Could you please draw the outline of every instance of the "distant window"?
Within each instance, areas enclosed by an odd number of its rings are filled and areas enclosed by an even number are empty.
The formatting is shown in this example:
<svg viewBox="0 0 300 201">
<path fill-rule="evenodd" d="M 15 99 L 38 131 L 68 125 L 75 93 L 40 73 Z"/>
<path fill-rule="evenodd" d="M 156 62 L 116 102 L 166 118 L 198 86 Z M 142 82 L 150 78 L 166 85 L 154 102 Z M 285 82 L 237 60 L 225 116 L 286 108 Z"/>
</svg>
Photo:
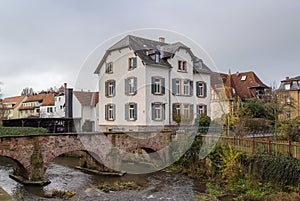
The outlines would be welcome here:
<svg viewBox="0 0 300 201">
<path fill-rule="evenodd" d="M 112 62 L 106 63 L 105 69 L 106 67 L 105 72 L 108 73 L 113 73 L 113 63 Z"/>
<path fill-rule="evenodd" d="M 286 104 L 290 105 L 291 103 L 291 98 L 292 97 L 288 96 L 286 98 Z"/>
<path fill-rule="evenodd" d="M 286 119 L 290 119 L 291 118 L 291 114 L 290 111 L 287 111 L 286 114 Z"/>
<path fill-rule="evenodd" d="M 206 107 L 208 106 L 204 105 L 197 105 L 197 113 L 198 115 L 205 114 L 206 114 Z"/>
<path fill-rule="evenodd" d="M 285 90 L 290 90 L 290 84 L 289 83 L 284 85 L 285 86 Z"/>
<path fill-rule="evenodd" d="M 186 61 L 178 60 L 178 71 L 183 72 L 187 72 L 187 62 Z"/>
<path fill-rule="evenodd" d="M 128 69 L 131 70 L 136 68 L 137 66 L 137 57 L 133 57 L 129 58 L 129 63 L 128 61 L 129 64 Z"/>
<path fill-rule="evenodd" d="M 241 77 L 241 80 L 244 81 L 246 80 L 247 76 L 245 75 Z"/>
</svg>

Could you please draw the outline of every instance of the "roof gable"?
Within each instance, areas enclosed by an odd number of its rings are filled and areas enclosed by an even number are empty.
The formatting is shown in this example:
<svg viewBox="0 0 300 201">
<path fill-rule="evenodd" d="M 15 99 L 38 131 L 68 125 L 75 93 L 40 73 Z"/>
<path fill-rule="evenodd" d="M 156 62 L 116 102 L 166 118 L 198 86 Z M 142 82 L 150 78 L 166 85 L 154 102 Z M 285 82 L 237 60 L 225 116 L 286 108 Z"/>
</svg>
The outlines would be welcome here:
<svg viewBox="0 0 300 201">
<path fill-rule="evenodd" d="M 88 106 L 95 107 L 99 101 L 99 93 L 97 92 L 91 92 L 77 91 L 73 91 L 74 96 L 78 99 L 79 103 L 83 106 Z"/>
<path fill-rule="evenodd" d="M 193 64 L 194 72 L 199 73 L 201 72 L 206 73 L 210 73 L 211 71 L 199 58 L 195 57 L 189 47 L 180 42 L 178 42 L 171 44 L 166 43 L 135 36 L 131 35 L 128 35 L 122 39 L 118 42 L 109 48 L 105 53 L 105 54 L 101 60 L 95 71 L 97 75 L 100 71 L 101 66 L 105 63 L 106 59 L 111 51 L 116 51 L 114 50 L 122 49 L 128 47 L 133 50 L 136 55 L 142 60 L 144 64 L 149 65 L 157 65 L 170 68 L 171 66 L 167 60 L 167 59 L 171 57 L 175 54 L 178 49 L 182 48 L 187 50 L 190 54 L 193 60 Z M 158 63 L 155 60 L 154 54 L 160 53 L 160 59 Z"/>
</svg>

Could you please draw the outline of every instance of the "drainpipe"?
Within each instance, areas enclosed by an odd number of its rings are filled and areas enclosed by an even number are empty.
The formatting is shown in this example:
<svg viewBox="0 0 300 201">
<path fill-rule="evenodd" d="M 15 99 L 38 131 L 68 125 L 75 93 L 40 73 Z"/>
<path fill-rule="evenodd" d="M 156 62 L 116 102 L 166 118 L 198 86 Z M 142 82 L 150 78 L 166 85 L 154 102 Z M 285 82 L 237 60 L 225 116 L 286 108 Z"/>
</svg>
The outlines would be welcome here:
<svg viewBox="0 0 300 201">
<path fill-rule="evenodd" d="M 169 93 L 169 99 L 168 97 L 169 106 L 169 126 L 171 129 L 171 116 L 172 118 L 171 113 L 171 109 L 172 111 L 171 104 L 171 89 L 172 91 L 171 86 L 171 72 L 172 68 L 170 68 L 168 73 L 169 75 L 168 74 L 169 78 L 169 91 L 168 89 Z"/>
</svg>

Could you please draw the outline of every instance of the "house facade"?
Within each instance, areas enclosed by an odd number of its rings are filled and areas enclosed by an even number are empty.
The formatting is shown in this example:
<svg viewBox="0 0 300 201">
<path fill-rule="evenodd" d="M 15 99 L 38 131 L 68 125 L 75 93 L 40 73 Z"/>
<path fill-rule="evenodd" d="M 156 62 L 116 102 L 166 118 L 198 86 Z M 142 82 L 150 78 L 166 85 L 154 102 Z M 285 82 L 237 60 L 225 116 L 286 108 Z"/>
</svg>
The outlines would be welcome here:
<svg viewBox="0 0 300 201">
<path fill-rule="evenodd" d="M 237 110 L 239 106 L 239 102 L 248 99 L 254 98 L 261 99 L 268 95 L 270 91 L 270 87 L 264 84 L 254 72 L 249 71 L 247 72 L 242 72 L 223 74 L 225 73 L 214 73 L 213 78 L 211 91 L 212 97 L 211 105 L 213 115 L 212 119 L 219 118 L 224 114 L 235 115 Z"/>
<path fill-rule="evenodd" d="M 25 100 L 26 102 L 27 96 L 14 96 L 16 97 L 12 97 L 4 98 L 3 102 L 3 108 L 5 111 L 4 117 L 8 119 L 13 119 L 20 118 L 19 109 L 22 105 L 22 104 Z"/>
<path fill-rule="evenodd" d="M 76 91 L 75 91 L 73 91 L 72 106 L 72 110 L 75 126 L 77 132 L 93 132 L 98 131 L 98 124 L 97 126 L 98 118 L 98 102 L 99 92 Z"/>
<path fill-rule="evenodd" d="M 165 42 L 163 38 L 157 41 L 134 36 L 128 35 L 108 49 L 98 66 L 95 73 L 99 75 L 99 127 L 101 131 L 128 130 L 144 130 L 150 128 L 164 127 L 187 124 L 191 125 L 197 116 L 202 113 L 210 115 L 210 77 L 211 71 L 202 61 L 193 54 L 190 48 L 179 42 L 170 44 Z"/>
<path fill-rule="evenodd" d="M 287 77 L 286 78 L 286 79 L 281 81 L 280 87 L 279 87 L 277 91 L 280 104 L 283 106 L 283 110 L 284 110 L 283 114 L 279 115 L 279 119 L 284 120 L 288 119 L 292 119 L 300 116 L 300 76 L 299 76 L 291 78 Z"/>
</svg>

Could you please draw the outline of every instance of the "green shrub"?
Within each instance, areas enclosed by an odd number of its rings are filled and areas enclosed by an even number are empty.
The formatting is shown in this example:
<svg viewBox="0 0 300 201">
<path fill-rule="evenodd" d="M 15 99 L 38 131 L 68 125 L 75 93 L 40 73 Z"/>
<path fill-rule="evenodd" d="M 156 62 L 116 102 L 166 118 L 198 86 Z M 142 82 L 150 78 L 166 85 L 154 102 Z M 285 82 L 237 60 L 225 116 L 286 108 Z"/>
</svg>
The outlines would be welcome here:
<svg viewBox="0 0 300 201">
<path fill-rule="evenodd" d="M 47 130 L 43 128 L 24 127 L 23 127 L 0 127 L 0 136 L 12 136 L 25 135 L 29 135 L 34 134 L 32 135 L 39 134 L 43 134 L 47 133 Z"/>
<path fill-rule="evenodd" d="M 278 184 L 282 186 L 294 185 L 298 183 L 299 182 L 300 174 L 297 159 L 290 157 L 282 155 L 274 156 L 276 155 L 262 154 L 257 154 L 252 157 L 250 157 L 250 160 L 252 164 L 252 175 L 258 179 L 265 182 L 271 182 L 275 184 Z"/>
</svg>

